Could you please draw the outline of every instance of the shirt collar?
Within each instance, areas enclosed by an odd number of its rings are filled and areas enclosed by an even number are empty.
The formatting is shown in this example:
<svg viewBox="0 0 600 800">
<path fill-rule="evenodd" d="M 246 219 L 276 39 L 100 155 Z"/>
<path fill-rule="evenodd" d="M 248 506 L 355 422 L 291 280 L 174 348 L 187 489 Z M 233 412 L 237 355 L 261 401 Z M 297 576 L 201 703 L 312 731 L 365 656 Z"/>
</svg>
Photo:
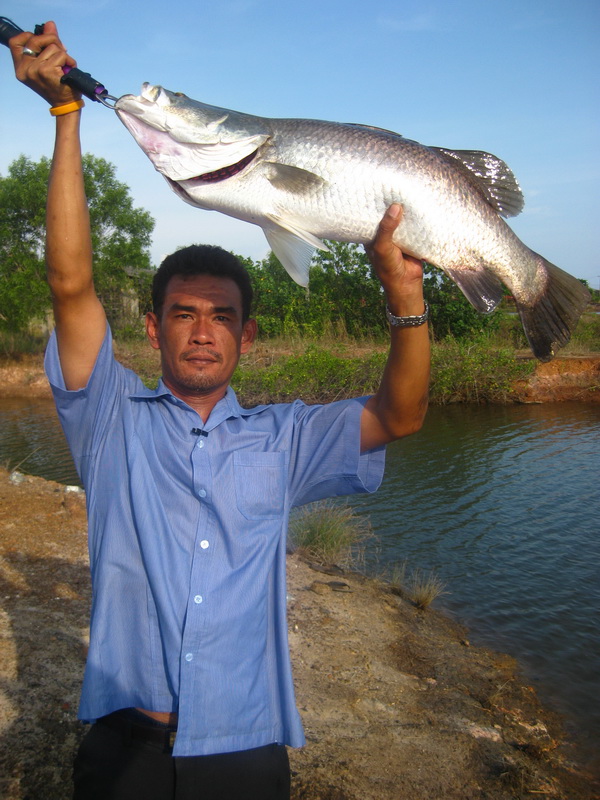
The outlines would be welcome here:
<svg viewBox="0 0 600 800">
<path fill-rule="evenodd" d="M 229 386 L 224 397 L 216 403 L 205 426 L 205 430 L 211 430 L 226 419 L 253 415 L 265 409 L 267 406 L 259 406 L 249 409 L 245 409 L 240 406 L 235 391 Z M 143 387 L 129 396 L 131 400 L 155 401 L 164 399 L 182 408 L 193 411 L 191 407 L 172 393 L 160 378 L 157 387 L 153 389 Z"/>
</svg>

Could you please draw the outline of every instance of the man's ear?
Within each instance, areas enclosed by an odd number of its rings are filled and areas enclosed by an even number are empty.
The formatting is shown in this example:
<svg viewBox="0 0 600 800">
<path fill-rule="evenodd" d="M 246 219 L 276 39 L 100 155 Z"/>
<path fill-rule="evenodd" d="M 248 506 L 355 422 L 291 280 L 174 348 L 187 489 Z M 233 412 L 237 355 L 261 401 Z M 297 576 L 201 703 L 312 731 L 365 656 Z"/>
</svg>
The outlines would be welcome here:
<svg viewBox="0 0 600 800">
<path fill-rule="evenodd" d="M 159 350 L 160 348 L 160 339 L 159 335 L 160 327 L 160 323 L 158 318 L 154 312 L 147 312 L 145 322 L 147 335 L 151 345 L 154 349 Z"/>
<path fill-rule="evenodd" d="M 255 319 L 249 319 L 244 323 L 241 342 L 241 353 L 245 354 L 251 349 L 252 345 L 256 338 L 258 331 L 257 323 Z"/>
</svg>

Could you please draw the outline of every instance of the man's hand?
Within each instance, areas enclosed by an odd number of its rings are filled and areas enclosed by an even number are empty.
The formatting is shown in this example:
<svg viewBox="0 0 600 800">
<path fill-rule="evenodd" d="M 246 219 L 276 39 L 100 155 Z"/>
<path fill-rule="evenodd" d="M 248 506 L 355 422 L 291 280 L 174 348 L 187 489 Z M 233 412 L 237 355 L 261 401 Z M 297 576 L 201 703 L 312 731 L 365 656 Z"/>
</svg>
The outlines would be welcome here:
<svg viewBox="0 0 600 800">
<path fill-rule="evenodd" d="M 366 403 L 361 418 L 361 448 L 363 452 L 385 444 L 414 432 L 420 428 L 426 412 L 429 376 L 429 339 L 427 324 L 414 327 L 391 327 L 390 351 L 379 389 Z M 421 316 L 424 312 L 425 304 L 423 296 L 422 263 L 417 259 L 403 254 L 401 250 L 393 241 L 393 236 L 402 218 L 402 207 L 395 203 L 388 209 L 379 226 L 375 241 L 366 249 L 372 264 L 385 292 L 389 309 L 394 316 Z"/>
<path fill-rule="evenodd" d="M 393 236 L 402 219 L 403 214 L 402 207 L 394 203 L 386 212 L 380 223 L 376 237 L 371 245 L 365 248 L 375 272 L 380 281 L 385 292 L 392 312 L 398 315 L 405 314 L 419 314 L 423 313 L 422 296 L 422 265 L 418 259 L 403 254 L 399 247 L 393 242 Z M 399 304 L 404 305 L 412 298 L 417 300 L 422 304 L 420 310 L 412 311 L 402 311 L 393 309 Z"/>
<path fill-rule="evenodd" d="M 18 79 L 42 97 L 52 106 L 62 105 L 80 99 L 80 95 L 67 85 L 61 82 L 64 66 L 76 67 L 76 62 L 67 52 L 60 39 L 54 22 L 47 22 L 44 26 L 44 34 L 36 35 L 29 32 L 22 32 L 8 41 L 13 59 L 16 75 Z M 26 49 L 38 53 L 37 57 L 27 54 Z"/>
</svg>

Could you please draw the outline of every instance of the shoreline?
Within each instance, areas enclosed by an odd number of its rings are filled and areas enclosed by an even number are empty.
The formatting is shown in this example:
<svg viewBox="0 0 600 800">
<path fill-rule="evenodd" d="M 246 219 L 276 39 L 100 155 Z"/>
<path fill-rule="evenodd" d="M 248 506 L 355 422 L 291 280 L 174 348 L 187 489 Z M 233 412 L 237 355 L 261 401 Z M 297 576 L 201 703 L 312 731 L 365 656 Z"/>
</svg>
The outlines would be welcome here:
<svg viewBox="0 0 600 800">
<path fill-rule="evenodd" d="M 527 379 L 516 381 L 513 386 L 512 396 L 506 400 L 506 404 L 521 403 L 549 403 L 570 401 L 583 402 L 600 402 L 600 353 L 581 355 L 559 355 L 549 362 L 544 363 L 536 362 L 535 370 Z M 17 359 L 0 358 L 0 397 L 24 397 L 45 399 L 52 397 L 43 368 L 43 355 L 34 355 L 26 354 Z M 518 354 L 519 358 L 534 360 L 530 355 Z"/>
<path fill-rule="evenodd" d="M 593 800 L 600 792 L 576 762 L 576 753 L 565 737 L 559 716 L 542 706 L 512 657 L 470 644 L 464 627 L 436 609 L 420 611 L 381 582 L 356 574 L 318 568 L 294 555 L 288 557 L 289 635 L 298 705 L 306 729 L 307 747 L 290 752 L 293 775 L 293 800 L 421 800 L 425 797 L 448 800 L 505 800 L 535 796 L 565 800 Z M 8 800 L 36 797 L 57 800 L 68 795 L 72 754 L 84 728 L 75 718 L 84 660 L 90 597 L 84 494 L 44 479 L 26 476 L 17 481 L 0 468 L 0 577 L 2 581 L 0 631 L 0 796 Z"/>
</svg>

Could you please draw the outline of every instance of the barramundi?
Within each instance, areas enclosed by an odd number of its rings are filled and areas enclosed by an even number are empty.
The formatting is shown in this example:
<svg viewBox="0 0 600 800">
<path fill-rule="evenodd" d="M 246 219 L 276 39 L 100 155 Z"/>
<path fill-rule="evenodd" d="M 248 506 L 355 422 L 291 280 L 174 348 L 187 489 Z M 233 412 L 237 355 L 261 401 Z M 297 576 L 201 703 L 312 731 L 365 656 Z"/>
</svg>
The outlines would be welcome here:
<svg viewBox="0 0 600 800">
<path fill-rule="evenodd" d="M 390 131 L 364 125 L 302 119 L 264 118 L 209 105 L 146 83 L 139 96 L 125 95 L 116 102 L 117 114 L 155 166 L 182 199 L 197 207 L 218 211 L 261 226 L 274 253 L 295 281 L 306 287 L 311 259 L 316 248 L 327 249 L 322 239 L 360 243 L 372 242 L 385 209 L 395 202 L 403 207 L 403 215 L 394 240 L 404 252 L 440 268 L 457 284 L 478 312 L 491 313 L 507 290 L 513 297 L 534 355 L 541 360 L 549 360 L 566 343 L 590 297 L 583 283 L 546 260 L 523 244 L 503 219 L 520 213 L 524 204 L 522 192 L 511 170 L 497 157 L 486 152 L 426 146 Z"/>
</svg>

